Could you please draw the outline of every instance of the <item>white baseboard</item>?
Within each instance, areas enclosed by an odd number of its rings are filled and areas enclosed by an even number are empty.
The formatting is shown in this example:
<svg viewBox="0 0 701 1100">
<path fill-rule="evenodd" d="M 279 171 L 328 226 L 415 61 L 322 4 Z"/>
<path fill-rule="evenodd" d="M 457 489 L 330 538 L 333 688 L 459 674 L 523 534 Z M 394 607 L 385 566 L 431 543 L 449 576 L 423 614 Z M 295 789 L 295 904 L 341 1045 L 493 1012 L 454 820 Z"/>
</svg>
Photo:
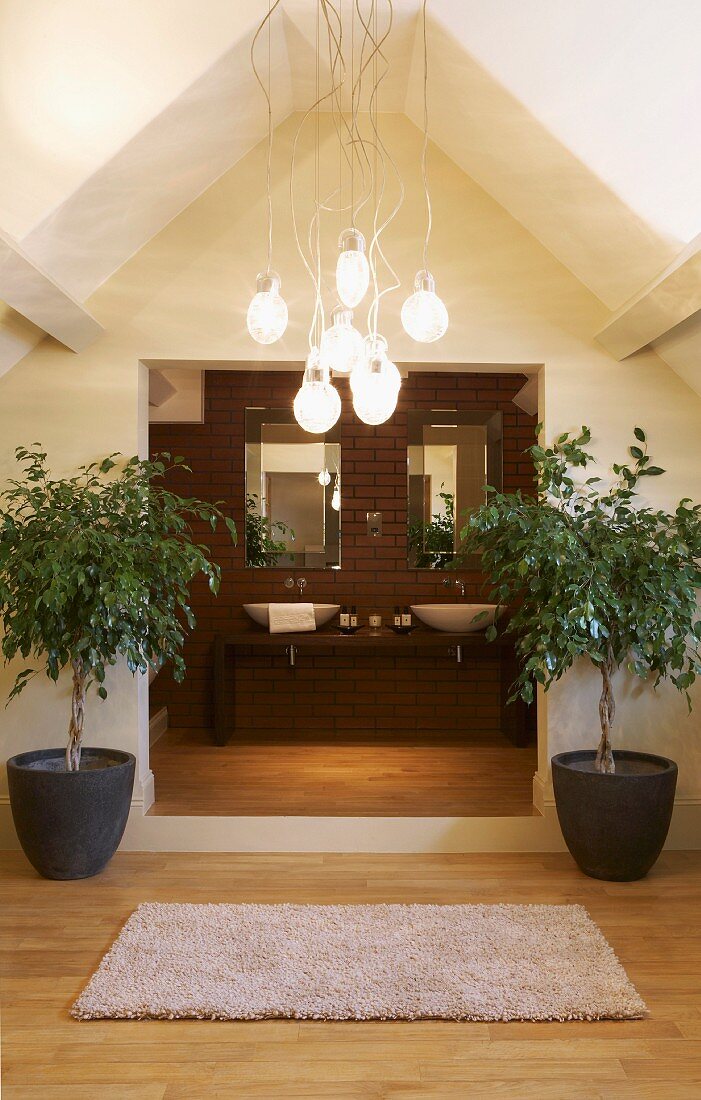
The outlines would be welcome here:
<svg viewBox="0 0 701 1100">
<path fill-rule="evenodd" d="M 163 706 L 150 717 L 149 722 L 149 746 L 151 747 L 164 735 L 168 728 L 168 714 L 167 707 Z"/>
<path fill-rule="evenodd" d="M 533 778 L 533 803 L 535 807 L 541 814 L 545 813 L 547 808 L 554 806 L 554 799 L 551 784 L 543 780 L 541 776 L 536 772 Z"/>
<path fill-rule="evenodd" d="M 142 816 L 146 814 L 155 801 L 155 787 L 154 774 L 150 769 L 141 782 L 141 798 L 136 797 L 132 799 L 132 808 L 131 812 L 140 811 Z"/>
<path fill-rule="evenodd" d="M 150 851 L 285 853 L 303 852 L 398 853 L 556 852 L 565 850 L 554 807 L 546 807 L 544 815 L 506 818 L 457 818 L 269 817 L 145 816 L 152 784 L 147 780 L 143 786 L 144 795 L 134 800 L 121 850 Z M 670 850 L 701 849 L 701 801 L 685 800 L 676 805 L 666 848 Z M 0 848 L 18 848 L 7 798 L 0 802 Z"/>
</svg>

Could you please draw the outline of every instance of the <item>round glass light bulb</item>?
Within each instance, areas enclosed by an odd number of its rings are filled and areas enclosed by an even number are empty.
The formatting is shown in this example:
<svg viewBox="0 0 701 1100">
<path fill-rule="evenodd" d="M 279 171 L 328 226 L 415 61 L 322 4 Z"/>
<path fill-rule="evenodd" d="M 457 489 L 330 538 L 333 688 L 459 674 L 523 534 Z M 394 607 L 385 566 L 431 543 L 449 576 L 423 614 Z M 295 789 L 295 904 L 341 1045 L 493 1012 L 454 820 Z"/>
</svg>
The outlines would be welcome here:
<svg viewBox="0 0 701 1100">
<path fill-rule="evenodd" d="M 294 398 L 293 409 L 296 420 L 303 429 L 312 434 L 322 434 L 330 429 L 339 419 L 341 411 L 341 400 L 337 391 L 329 381 L 328 372 L 320 366 L 318 349 L 314 348 L 308 357 L 302 385 Z"/>
<path fill-rule="evenodd" d="M 351 375 L 351 387 L 353 395 L 353 408 L 360 420 L 369 425 L 376 425 L 386 422 L 395 411 L 402 380 L 398 368 L 381 349 L 378 339 L 375 343 L 375 351 L 367 359 L 363 366 Z"/>
<path fill-rule="evenodd" d="M 428 271 L 419 271 L 415 279 L 415 290 L 405 301 L 401 310 L 401 318 L 404 329 L 413 340 L 424 343 L 434 342 L 442 337 L 446 331 L 449 323 L 448 313 L 444 303 L 435 292 L 435 281 Z"/>
<path fill-rule="evenodd" d="M 336 373 L 348 375 L 362 362 L 365 352 L 363 337 L 352 325 L 353 316 L 352 311 L 343 307 L 336 307 L 332 312 L 332 324 L 322 335 L 320 346 L 320 360 L 323 366 Z"/>
<path fill-rule="evenodd" d="M 343 231 L 339 240 L 339 254 L 336 270 L 336 287 L 339 298 L 344 305 L 352 310 L 360 303 L 367 292 L 370 280 L 370 270 L 365 251 L 365 238 L 360 231 L 353 229 Z"/>
<path fill-rule="evenodd" d="M 331 475 L 328 469 L 324 467 L 318 475 L 318 481 L 320 485 L 324 487 L 329 485 L 331 480 Z"/>
<path fill-rule="evenodd" d="M 398 392 L 401 386 L 401 375 L 396 365 L 389 358 L 387 354 L 387 342 L 380 334 L 375 337 L 369 335 L 365 339 L 365 345 L 366 353 L 364 361 L 350 377 L 350 387 L 354 395 L 357 390 L 372 388 L 378 393 L 385 390 L 389 392 L 394 389 Z M 368 379 L 369 374 L 373 374 L 373 378 Z"/>
<path fill-rule="evenodd" d="M 247 313 L 247 325 L 249 333 L 256 342 L 266 345 L 276 342 L 285 332 L 288 322 L 288 311 L 286 303 L 280 294 L 280 278 L 274 271 L 257 275 L 257 291 L 250 303 Z"/>
<path fill-rule="evenodd" d="M 373 386 L 361 389 L 353 395 L 353 407 L 356 414 L 363 423 L 374 426 L 384 423 L 391 418 L 396 408 L 398 397 L 398 390 L 383 390 L 377 393 Z"/>
</svg>

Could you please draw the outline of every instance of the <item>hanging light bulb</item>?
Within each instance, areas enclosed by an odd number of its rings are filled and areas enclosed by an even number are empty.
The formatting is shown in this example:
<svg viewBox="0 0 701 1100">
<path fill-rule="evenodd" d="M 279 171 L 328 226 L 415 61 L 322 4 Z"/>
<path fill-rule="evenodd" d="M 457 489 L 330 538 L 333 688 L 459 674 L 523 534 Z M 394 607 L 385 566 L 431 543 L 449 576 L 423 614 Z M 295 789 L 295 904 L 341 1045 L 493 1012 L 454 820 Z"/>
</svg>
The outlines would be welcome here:
<svg viewBox="0 0 701 1100">
<path fill-rule="evenodd" d="M 365 253 L 366 243 L 363 234 L 355 228 L 342 231 L 339 241 L 339 254 L 336 270 L 336 286 L 338 295 L 342 303 L 352 309 L 358 305 L 368 290 L 370 278 L 369 264 Z"/>
<path fill-rule="evenodd" d="M 353 312 L 343 306 L 338 306 L 331 312 L 332 324 L 322 335 L 320 345 L 320 359 L 322 366 L 339 374 L 349 375 L 364 359 L 364 343 L 362 335 L 352 326 Z"/>
<path fill-rule="evenodd" d="M 424 343 L 434 342 L 442 337 L 447 329 L 449 321 L 447 310 L 443 302 L 435 292 L 435 280 L 428 270 L 421 270 L 416 275 L 414 284 L 415 290 L 404 302 L 401 312 L 401 318 L 404 329 L 413 340 Z"/>
<path fill-rule="evenodd" d="M 393 414 L 396 408 L 401 382 L 401 376 L 397 366 L 387 357 L 387 343 L 381 335 L 374 338 L 370 336 L 366 340 L 367 357 L 363 365 L 352 374 L 350 381 L 353 398 L 353 407 L 360 420 L 369 425 L 376 425 L 386 422 Z"/>
<path fill-rule="evenodd" d="M 321 486 L 325 487 L 329 485 L 331 480 L 331 475 L 328 468 L 324 467 L 318 474 L 318 481 Z"/>
<path fill-rule="evenodd" d="M 341 507 L 340 482 L 340 478 L 337 474 L 331 500 L 331 507 L 338 512 Z"/>
<path fill-rule="evenodd" d="M 304 430 L 313 434 L 321 434 L 329 430 L 338 421 L 341 411 L 341 402 L 339 394 L 330 382 L 328 372 L 320 365 L 318 348 L 314 347 L 308 356 L 302 386 L 295 396 L 293 408 L 296 420 Z"/>
<path fill-rule="evenodd" d="M 279 293 L 281 284 L 279 275 L 273 271 L 268 271 L 257 276 L 257 290 L 249 306 L 247 314 L 247 325 L 249 333 L 258 343 L 266 345 L 276 342 L 285 332 L 288 322 L 288 310 L 285 302 Z"/>
</svg>

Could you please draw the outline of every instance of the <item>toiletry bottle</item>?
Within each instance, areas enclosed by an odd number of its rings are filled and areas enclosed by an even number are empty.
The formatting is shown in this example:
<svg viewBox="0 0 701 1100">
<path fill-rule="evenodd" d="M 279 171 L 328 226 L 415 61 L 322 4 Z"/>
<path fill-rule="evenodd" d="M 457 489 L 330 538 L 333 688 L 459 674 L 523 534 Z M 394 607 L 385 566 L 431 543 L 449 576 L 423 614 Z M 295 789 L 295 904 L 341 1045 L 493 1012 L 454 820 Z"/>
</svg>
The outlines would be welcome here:
<svg viewBox="0 0 701 1100">
<path fill-rule="evenodd" d="M 358 627 L 358 622 L 357 607 L 354 605 L 352 605 L 350 615 L 350 627 Z"/>
<path fill-rule="evenodd" d="M 340 613 L 339 624 L 341 628 L 345 629 L 350 626 L 350 618 L 347 605 L 343 605 Z"/>
<path fill-rule="evenodd" d="M 393 623 L 394 627 L 400 627 L 402 624 L 402 619 L 399 605 L 396 605 L 394 609 Z"/>
<path fill-rule="evenodd" d="M 401 618 L 401 627 L 410 627 L 412 624 L 412 618 L 409 607 L 405 606 L 402 613 Z"/>
</svg>

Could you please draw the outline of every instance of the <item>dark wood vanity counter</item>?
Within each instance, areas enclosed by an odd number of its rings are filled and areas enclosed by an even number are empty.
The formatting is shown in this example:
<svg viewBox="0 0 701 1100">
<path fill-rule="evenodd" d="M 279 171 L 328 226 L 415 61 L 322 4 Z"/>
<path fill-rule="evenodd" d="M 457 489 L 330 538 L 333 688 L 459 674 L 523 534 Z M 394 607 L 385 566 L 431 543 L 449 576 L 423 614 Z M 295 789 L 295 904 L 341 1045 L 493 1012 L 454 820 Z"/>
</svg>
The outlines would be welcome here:
<svg viewBox="0 0 701 1100">
<path fill-rule="evenodd" d="M 306 653 L 335 652 L 349 654 L 381 650 L 395 654 L 425 652 L 435 657 L 444 653 L 446 659 L 462 665 L 464 656 L 498 656 L 500 672 L 501 730 L 514 745 L 521 747 L 527 744 L 526 707 L 520 700 L 507 705 L 510 686 L 518 672 L 512 640 L 501 633 L 493 642 L 487 642 L 484 632 L 456 633 L 417 628 L 409 634 L 398 634 L 386 627 L 375 633 L 364 626 L 353 635 L 345 635 L 335 628 L 299 633 L 271 634 L 261 628 L 253 628 L 218 634 L 215 641 L 214 682 L 214 742 L 218 745 L 226 745 L 235 731 L 226 721 L 227 704 L 231 706 L 235 690 L 235 664 L 237 652 L 259 652 L 284 658 L 292 675 L 299 659 Z M 466 712 L 466 725 L 469 731 L 469 712 Z"/>
</svg>

